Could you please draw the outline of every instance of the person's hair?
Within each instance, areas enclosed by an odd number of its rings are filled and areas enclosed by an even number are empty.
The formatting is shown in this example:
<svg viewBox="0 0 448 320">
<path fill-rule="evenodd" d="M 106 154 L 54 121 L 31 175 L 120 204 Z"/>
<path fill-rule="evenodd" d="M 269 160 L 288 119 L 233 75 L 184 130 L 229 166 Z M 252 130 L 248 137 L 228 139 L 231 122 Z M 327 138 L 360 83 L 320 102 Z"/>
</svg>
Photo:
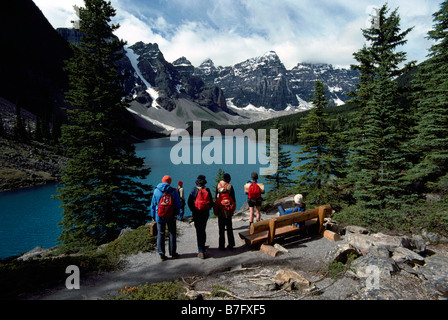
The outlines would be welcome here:
<svg viewBox="0 0 448 320">
<path fill-rule="evenodd" d="M 196 183 L 195 181 L 196 185 L 200 186 L 204 186 L 207 183 L 206 178 L 204 175 L 199 175 L 197 178 Z"/>
<path fill-rule="evenodd" d="M 226 173 L 224 173 L 223 178 L 224 181 L 228 183 L 231 181 L 231 178 L 230 174 Z"/>
<path fill-rule="evenodd" d="M 256 172 L 252 172 L 251 176 L 252 180 L 257 181 L 258 179 L 258 174 Z"/>
</svg>

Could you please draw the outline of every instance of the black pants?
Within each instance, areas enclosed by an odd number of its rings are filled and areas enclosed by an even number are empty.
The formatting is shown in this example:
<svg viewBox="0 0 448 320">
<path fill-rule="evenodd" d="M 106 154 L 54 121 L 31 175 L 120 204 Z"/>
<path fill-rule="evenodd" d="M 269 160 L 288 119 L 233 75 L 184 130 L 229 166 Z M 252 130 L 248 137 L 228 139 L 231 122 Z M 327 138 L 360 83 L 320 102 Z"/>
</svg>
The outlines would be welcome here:
<svg viewBox="0 0 448 320">
<path fill-rule="evenodd" d="M 220 249 L 224 249 L 225 245 L 225 231 L 227 230 L 228 245 L 231 247 L 235 247 L 235 242 L 234 238 L 232 222 L 232 217 L 228 217 L 228 218 L 221 216 L 218 217 L 219 237 L 219 247 Z"/>
<path fill-rule="evenodd" d="M 198 250 L 199 253 L 205 253 L 206 249 L 205 247 L 206 239 L 206 229 L 207 223 L 209 216 L 209 211 L 196 211 L 196 209 L 193 213 L 193 218 L 194 224 L 196 231 Z"/>
</svg>

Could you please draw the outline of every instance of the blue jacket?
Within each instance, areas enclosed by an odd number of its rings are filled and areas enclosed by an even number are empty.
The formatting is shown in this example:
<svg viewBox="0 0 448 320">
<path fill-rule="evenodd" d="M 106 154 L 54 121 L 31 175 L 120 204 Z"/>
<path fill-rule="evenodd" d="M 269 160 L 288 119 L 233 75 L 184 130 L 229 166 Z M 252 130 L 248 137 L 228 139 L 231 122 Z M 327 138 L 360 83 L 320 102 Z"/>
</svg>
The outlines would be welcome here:
<svg viewBox="0 0 448 320">
<path fill-rule="evenodd" d="M 293 213 L 293 211 L 294 210 L 294 212 L 304 212 L 307 209 L 304 207 L 302 208 L 298 206 L 297 206 L 293 209 L 293 208 L 292 208 L 285 210 L 285 215 L 288 214 L 289 214 Z"/>
<path fill-rule="evenodd" d="M 157 213 L 160 200 L 164 193 L 165 192 L 171 192 L 171 195 L 174 202 L 174 215 L 173 220 L 178 215 L 180 206 L 181 206 L 179 195 L 177 190 L 169 185 L 168 183 L 159 183 L 154 191 L 152 201 L 150 207 L 150 212 L 153 219 L 157 222 L 167 222 L 168 220 L 158 217 Z"/>
</svg>

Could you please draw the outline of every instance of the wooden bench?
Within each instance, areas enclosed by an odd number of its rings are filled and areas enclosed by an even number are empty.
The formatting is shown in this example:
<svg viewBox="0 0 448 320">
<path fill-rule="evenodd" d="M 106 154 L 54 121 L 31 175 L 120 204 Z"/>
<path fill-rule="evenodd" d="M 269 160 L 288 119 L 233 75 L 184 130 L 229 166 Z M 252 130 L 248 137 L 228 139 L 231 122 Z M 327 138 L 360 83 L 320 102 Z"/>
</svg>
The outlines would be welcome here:
<svg viewBox="0 0 448 320">
<path fill-rule="evenodd" d="M 324 218 L 332 213 L 332 209 L 331 205 L 326 205 L 315 208 L 309 209 L 303 212 L 297 212 L 281 216 L 271 218 L 267 220 L 260 221 L 252 224 L 250 230 L 244 231 L 239 233 L 240 238 L 244 240 L 247 245 L 251 246 L 265 242 L 270 245 L 274 243 L 275 238 L 282 237 L 295 234 L 317 224 L 318 232 L 319 234 L 323 233 L 323 226 Z M 293 225 L 299 222 L 305 222 L 304 226 L 300 228 Z"/>
</svg>

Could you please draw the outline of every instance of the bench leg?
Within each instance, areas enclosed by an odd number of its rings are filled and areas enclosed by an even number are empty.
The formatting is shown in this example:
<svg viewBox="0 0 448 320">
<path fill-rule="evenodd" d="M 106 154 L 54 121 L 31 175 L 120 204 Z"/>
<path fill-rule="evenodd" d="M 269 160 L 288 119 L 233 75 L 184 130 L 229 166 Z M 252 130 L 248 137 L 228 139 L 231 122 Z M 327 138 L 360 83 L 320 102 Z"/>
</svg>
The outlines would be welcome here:
<svg viewBox="0 0 448 320">
<path fill-rule="evenodd" d="M 276 220 L 275 218 L 271 218 L 269 221 L 269 227 L 268 244 L 270 245 L 274 243 L 275 234 Z"/>
</svg>

